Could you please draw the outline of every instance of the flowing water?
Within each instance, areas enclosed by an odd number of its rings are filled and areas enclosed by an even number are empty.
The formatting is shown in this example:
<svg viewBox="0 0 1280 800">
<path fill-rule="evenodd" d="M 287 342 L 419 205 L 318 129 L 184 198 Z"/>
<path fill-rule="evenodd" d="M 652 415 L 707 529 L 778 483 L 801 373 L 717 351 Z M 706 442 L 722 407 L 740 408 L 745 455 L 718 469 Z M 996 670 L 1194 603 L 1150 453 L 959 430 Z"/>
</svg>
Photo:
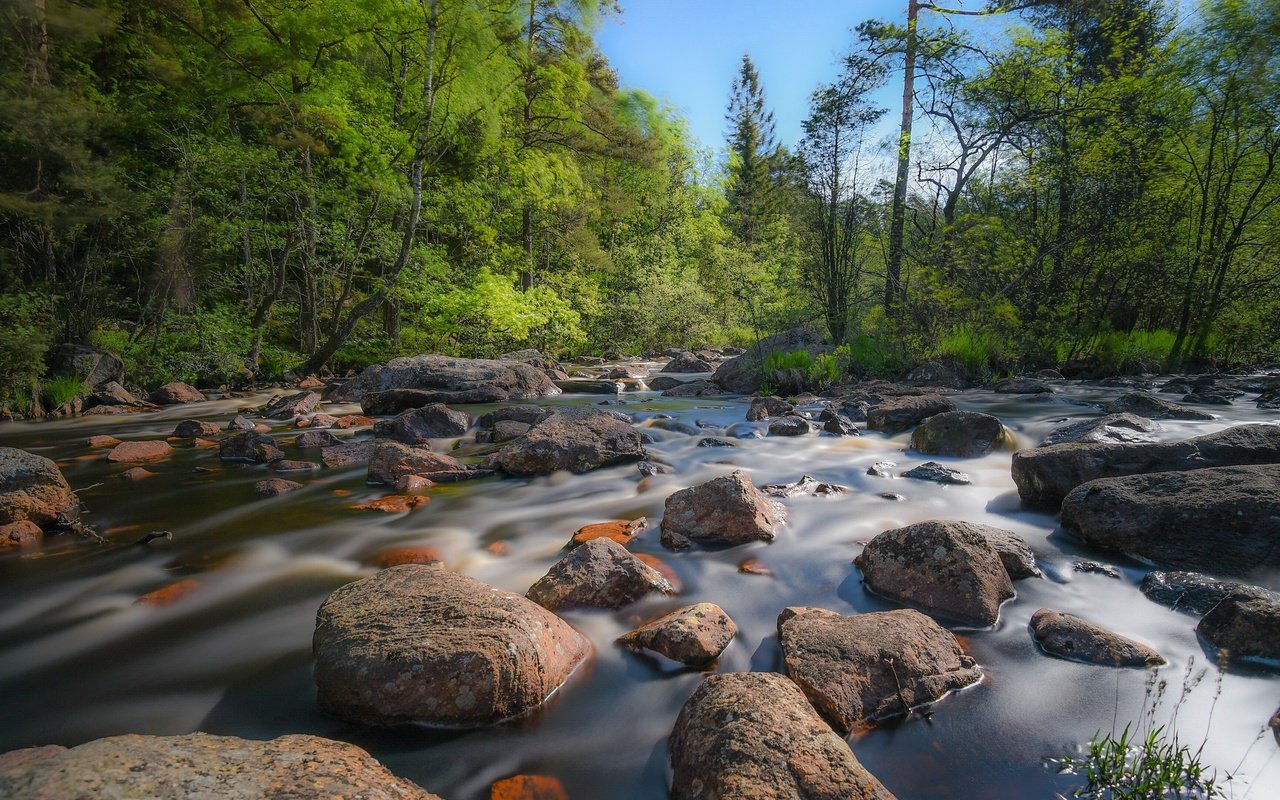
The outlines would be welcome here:
<svg viewBox="0 0 1280 800">
<path fill-rule="evenodd" d="M 89 435 L 106 433 L 125 439 L 162 437 L 187 417 L 223 423 L 239 409 L 263 404 L 265 395 L 205 403 L 123 418 L 98 417 L 0 425 L 0 445 L 21 447 L 56 460 L 86 506 L 83 518 L 109 540 L 101 546 L 70 536 L 51 537 L 38 549 L 0 555 L 0 750 L 50 743 L 69 745 L 121 733 L 178 734 L 197 730 L 253 738 L 308 732 L 363 745 L 392 770 L 451 800 L 487 799 L 491 782 L 516 773 L 554 774 L 576 800 L 664 798 L 668 776 L 666 738 L 702 672 L 622 651 L 612 641 L 639 622 L 689 602 L 715 601 L 738 623 L 739 635 L 713 667 L 718 671 L 780 669 L 775 620 L 785 605 L 814 605 L 849 614 L 893 607 L 865 591 L 852 560 L 865 542 L 886 529 L 934 518 L 962 519 L 1015 530 L 1031 542 L 1047 578 L 1021 581 L 995 629 L 957 632 L 984 670 L 983 682 L 933 705 L 932 713 L 879 725 L 849 739 L 858 758 L 902 799 L 1050 798 L 1075 784 L 1043 762 L 1141 714 L 1147 672 L 1075 664 L 1039 653 L 1026 628 L 1032 612 L 1043 606 L 1071 612 L 1154 646 L 1171 662 L 1158 675 L 1170 683 L 1160 718 L 1171 713 L 1187 668 L 1209 671 L 1179 708 L 1175 727 L 1214 765 L 1242 776 L 1234 797 L 1280 798 L 1280 757 L 1265 723 L 1280 702 L 1280 673 L 1235 667 L 1221 676 L 1194 634 L 1195 618 L 1147 601 L 1136 586 L 1148 567 L 1086 549 L 1057 532 L 1055 516 L 1021 509 L 1010 475 L 1008 451 L 976 459 L 936 459 L 972 475 L 972 486 L 951 486 L 866 475 L 873 461 L 895 461 L 900 472 L 927 459 L 905 451 L 909 435 L 813 436 L 737 440 L 735 448 L 696 448 L 698 437 L 650 428 L 650 450 L 677 469 L 643 483 L 634 465 L 529 480 L 489 479 L 431 489 L 431 504 L 402 515 L 351 508 L 388 492 L 366 485 L 363 466 L 303 474 L 304 489 L 275 499 L 258 499 L 251 486 L 272 473 L 264 466 L 223 464 L 215 451 L 181 445 L 144 480 L 120 480 L 123 469 L 84 444 Z M 494 728 L 462 732 L 409 727 L 373 732 L 326 717 L 316 710 L 310 646 L 316 608 L 333 588 L 371 573 L 372 556 L 389 546 L 428 545 L 439 551 L 448 567 L 521 594 L 556 561 L 571 533 L 585 523 L 648 516 L 649 528 L 630 548 L 657 555 L 679 575 L 683 593 L 615 611 L 565 614 L 595 644 L 595 656 L 537 715 Z M 757 485 L 795 481 L 805 474 L 852 488 L 845 496 L 787 498 L 789 522 L 775 543 L 670 554 L 658 544 L 657 528 L 668 493 L 742 467 Z M 997 414 L 1027 447 L 1060 422 L 1094 416 L 1119 390 L 1072 384 L 1050 398 L 1026 399 L 975 391 L 954 396 L 959 408 Z M 661 398 L 654 392 L 621 395 L 640 426 L 659 413 L 710 430 L 743 420 L 747 399 Z M 1166 422 L 1159 437 L 1171 440 L 1274 417 L 1238 401 L 1212 422 Z M 199 581 L 194 592 L 165 607 L 134 605 L 136 597 L 189 576 Z M 1122 578 L 1074 572 L 1071 563 L 1084 557 L 1114 564 Z M 749 556 L 762 560 L 775 576 L 741 574 L 736 566 Z M 549 405 L 598 404 L 599 395 L 548 398 Z M 172 530 L 173 541 L 134 545 L 145 533 Z M 906 496 L 900 503 L 880 498 L 888 490 Z M 295 431 L 277 424 L 282 443 Z M 505 556 L 485 548 L 505 541 Z"/>
</svg>

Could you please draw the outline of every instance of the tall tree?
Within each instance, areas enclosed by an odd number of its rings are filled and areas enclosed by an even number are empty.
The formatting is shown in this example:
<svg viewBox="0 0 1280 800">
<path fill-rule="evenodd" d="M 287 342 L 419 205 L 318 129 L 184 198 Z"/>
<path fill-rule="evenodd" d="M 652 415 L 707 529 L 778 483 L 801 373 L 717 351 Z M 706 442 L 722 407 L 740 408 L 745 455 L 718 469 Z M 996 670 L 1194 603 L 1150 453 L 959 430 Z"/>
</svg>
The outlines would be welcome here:
<svg viewBox="0 0 1280 800">
<path fill-rule="evenodd" d="M 728 178 L 726 189 L 730 226 L 749 248 L 758 243 L 770 217 L 777 212 L 779 204 L 778 173 L 782 166 L 782 154 L 776 139 L 774 116 L 767 106 L 760 77 L 749 54 L 744 53 L 739 70 L 733 81 L 726 116 L 729 127 L 728 147 L 729 151 Z"/>
</svg>

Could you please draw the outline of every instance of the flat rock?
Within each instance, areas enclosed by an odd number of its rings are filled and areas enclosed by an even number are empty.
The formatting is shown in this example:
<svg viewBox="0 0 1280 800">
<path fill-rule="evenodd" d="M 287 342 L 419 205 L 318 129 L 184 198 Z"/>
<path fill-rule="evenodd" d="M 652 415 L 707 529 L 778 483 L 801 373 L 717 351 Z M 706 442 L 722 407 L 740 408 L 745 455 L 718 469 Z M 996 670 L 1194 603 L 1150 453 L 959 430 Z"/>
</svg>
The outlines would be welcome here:
<svg viewBox="0 0 1280 800">
<path fill-rule="evenodd" d="M 433 403 L 422 407 L 404 411 L 392 419 L 377 422 L 373 427 L 374 436 L 387 438 L 410 445 L 427 444 L 434 439 L 458 437 L 466 433 L 471 424 L 471 418 L 469 414 L 451 409 L 441 403 Z"/>
<path fill-rule="evenodd" d="M 435 453 L 427 449 L 390 441 L 375 442 L 368 464 L 368 482 L 394 485 L 402 476 L 417 475 L 438 482 L 451 482 L 466 478 L 467 468 L 455 458 L 447 455 Z"/>
<path fill-rule="evenodd" d="M 384 365 L 372 365 L 334 391 L 330 398 L 335 402 L 361 401 L 366 413 L 395 413 L 415 406 L 403 405 L 393 410 L 376 411 L 364 405 L 363 400 L 367 395 L 392 390 L 423 391 L 422 400 L 417 407 L 434 402 L 447 403 L 473 403 L 528 399 L 559 394 L 558 390 L 543 369 L 518 361 L 457 358 L 437 355 L 422 355 L 394 359 Z"/>
<path fill-rule="evenodd" d="M 168 457 L 172 451 L 172 447 L 166 442 L 162 440 L 149 440 L 147 441 L 126 441 L 114 447 L 107 455 L 107 460 L 116 463 L 149 462 L 161 460 Z"/>
<path fill-rule="evenodd" d="M 1129 413 L 1152 419 L 1189 420 L 1211 420 L 1215 418 L 1213 414 L 1174 403 L 1154 395 L 1143 392 L 1128 392 L 1104 407 L 1108 414 Z"/>
<path fill-rule="evenodd" d="M 372 456 L 376 443 L 372 441 L 356 441 L 325 447 L 321 451 L 321 459 L 325 466 L 332 469 L 367 463 Z"/>
<path fill-rule="evenodd" d="M 287 459 L 277 461 L 273 463 L 272 468 L 278 472 L 292 472 L 315 471 L 320 469 L 320 465 L 314 462 L 302 460 L 291 460 Z"/>
<path fill-rule="evenodd" d="M 1250 424 L 1237 426 L 1213 433 L 1176 442 L 1117 444 L 1061 444 L 1018 451 L 1013 454 L 1011 472 L 1023 503 L 1028 506 L 1056 509 L 1073 489 L 1094 479 L 1240 465 L 1280 463 L 1280 425 Z"/>
<path fill-rule="evenodd" d="M 256 431 L 245 431 L 220 441 L 219 452 L 221 460 L 242 461 L 266 463 L 282 459 L 285 454 L 278 447 L 274 438 L 267 434 Z"/>
<path fill-rule="evenodd" d="M 681 383 L 662 392 L 663 397 L 699 397 L 723 394 L 725 390 L 715 383 L 703 380 L 695 380 Z"/>
<path fill-rule="evenodd" d="M 680 663 L 691 666 L 702 666 L 715 660 L 731 642 L 737 631 L 736 625 L 723 609 L 712 603 L 700 603 L 681 608 L 643 625 L 617 639 L 618 643 L 632 650 L 651 650 Z"/>
<path fill-rule="evenodd" d="M 572 548 L 598 538 L 607 538 L 624 545 L 644 530 L 647 524 L 647 518 L 640 517 L 632 520 L 619 520 L 590 524 L 579 528 L 572 536 L 568 546 Z"/>
<path fill-rule="evenodd" d="M 1175 571 L 1169 572 L 1153 571 L 1144 576 L 1139 588 L 1148 599 L 1176 610 L 1181 610 L 1203 615 L 1228 595 L 1239 592 L 1275 598 L 1274 594 L 1263 588 L 1235 581 L 1221 580 L 1197 572 Z"/>
<path fill-rule="evenodd" d="M 1014 378 L 1001 381 L 992 386 L 992 391 L 998 394 L 1015 394 L 1019 395 L 1038 394 L 1046 394 L 1054 392 L 1053 388 L 1042 380 L 1029 378 Z"/>
<path fill-rule="evenodd" d="M 304 391 L 293 394 L 277 396 L 271 399 L 261 413 L 262 416 L 270 419 L 287 420 L 305 416 L 314 412 L 318 406 L 321 400 L 320 394 L 312 391 Z"/>
<path fill-rule="evenodd" d="M 955 636 L 919 611 L 907 609 L 844 616 L 819 608 L 788 608 L 779 618 L 778 631 L 786 674 L 797 683 L 816 709 L 837 731 L 847 734 L 861 722 L 907 714 L 911 708 L 935 701 L 949 692 L 980 681 L 981 673 L 970 656 L 965 654 Z"/>
<path fill-rule="evenodd" d="M 936 461 L 928 461 L 902 473 L 902 477 L 907 478 L 934 482 L 942 484 L 967 485 L 972 482 L 971 477 L 966 473 L 946 467 Z"/>
<path fill-rule="evenodd" d="M 528 404 L 507 406 L 485 414 L 476 420 L 476 427 L 483 429 L 493 429 L 498 422 L 507 421 L 522 423 L 530 427 L 550 417 L 553 412 L 540 406 Z"/>
<path fill-rule="evenodd" d="M 1210 468 L 1094 480 L 1075 488 L 1062 504 L 1062 526 L 1089 543 L 1165 567 L 1238 576 L 1280 567 L 1280 464 Z"/>
<path fill-rule="evenodd" d="M 334 591 L 319 609 L 313 643 L 316 661 L 315 674 L 321 707 L 345 719 L 374 726 L 409 722 L 455 727 L 482 727 L 527 714 L 543 703 L 591 653 L 590 642 L 553 614 L 514 593 L 503 591 L 467 577 L 422 564 L 393 567 Z"/>
<path fill-rule="evenodd" d="M 489 800 L 569 800 L 569 796 L 560 780 L 553 776 L 524 774 L 510 777 L 494 782 L 490 789 Z"/>
<path fill-rule="evenodd" d="M 1072 443 L 1140 443 L 1153 441 L 1151 433 L 1160 430 L 1160 426 L 1152 420 L 1129 413 L 1111 414 L 1100 417 L 1066 424 L 1055 428 L 1040 441 L 1040 447 Z"/>
<path fill-rule="evenodd" d="M 978 457 L 1013 444 L 1013 437 L 998 418 L 988 414 L 968 411 L 948 411 L 933 415 L 920 423 L 912 433 L 910 448 L 922 454 L 949 457 Z"/>
<path fill-rule="evenodd" d="M 990 541 L 967 523 L 933 520 L 883 532 L 875 537 L 855 560 L 869 589 L 882 596 L 914 606 L 938 617 L 977 627 L 989 627 L 998 621 L 1000 604 L 1014 596 L 1012 583 L 998 552 Z"/>
<path fill-rule="evenodd" d="M 259 495 L 265 497 L 276 497 L 303 488 L 303 484 L 297 482 L 279 478 L 271 478 L 257 481 L 254 485 L 254 491 Z"/>
<path fill-rule="evenodd" d="M 691 695 L 681 710 L 668 744 L 672 770 L 671 800 L 894 800 L 894 796 L 859 763 L 846 742 L 819 717 L 795 683 L 777 673 L 728 673 L 709 676 Z"/>
<path fill-rule="evenodd" d="M 1104 666 L 1127 667 L 1151 667 L 1166 663 L 1164 658 L 1151 648 L 1073 615 L 1041 607 L 1031 618 L 1029 628 L 1033 637 L 1045 652 L 1063 659 Z"/>
<path fill-rule="evenodd" d="M 149 398 L 152 403 L 159 405 L 171 405 L 184 404 L 207 401 L 207 397 L 196 388 L 188 384 L 176 381 L 167 383 L 151 392 Z"/>
<path fill-rule="evenodd" d="M 303 449 L 319 449 L 342 444 L 342 440 L 327 430 L 310 430 L 300 435 L 299 435 L 295 442 L 296 447 Z"/>
<path fill-rule="evenodd" d="M 1273 662 L 1280 661 L 1280 600 L 1250 592 L 1233 592 L 1208 611 L 1198 624 L 1197 632 L 1204 641 L 1220 651 L 1228 662 L 1235 659 L 1265 659 Z"/>
<path fill-rule="evenodd" d="M 395 776 L 359 746 L 308 735 L 286 735 L 266 742 L 195 733 L 181 736 L 124 735 L 95 740 L 69 749 L 53 746 L 15 750 L 0 757 L 0 795 L 11 800 L 70 800 L 74 798 L 145 798 L 149 800 L 191 800 L 209 798 L 224 800 L 258 800 L 262 798 L 360 798 L 364 800 L 440 800 L 415 784 Z"/>
<path fill-rule="evenodd" d="M 867 427 L 871 430 L 893 434 L 908 430 L 932 415 L 955 410 L 955 404 L 948 398 L 935 394 L 907 395 L 889 398 L 867 410 Z"/>
<path fill-rule="evenodd" d="M 189 439 L 215 437 L 222 433 L 221 427 L 215 423 L 193 420 L 185 420 L 178 423 L 171 435 L 177 438 Z"/>
<path fill-rule="evenodd" d="M 497 464 L 507 473 L 517 476 L 546 475 L 563 470 L 575 473 L 583 473 L 598 468 L 642 460 L 646 455 L 639 432 L 628 423 L 607 412 L 588 408 L 574 408 L 556 413 L 534 426 L 520 438 L 509 443 L 498 453 Z"/>
<path fill-rule="evenodd" d="M 557 563 L 527 591 L 528 599 L 547 609 L 554 611 L 582 608 L 620 608 L 653 593 L 674 594 L 674 589 L 667 579 L 637 558 L 618 543 L 606 538 L 596 538 L 574 549 Z"/>
<path fill-rule="evenodd" d="M 661 525 L 663 545 L 674 548 L 686 547 L 691 543 L 707 545 L 735 545 L 758 541 L 772 541 L 783 520 L 782 510 L 756 488 L 744 471 L 739 471 L 676 492 L 666 498 L 664 515 Z"/>
<path fill-rule="evenodd" d="M 44 528 L 54 524 L 67 515 L 73 515 L 79 504 L 69 485 L 54 462 L 41 456 L 16 448 L 0 447 L 0 525 L 26 520 Z"/>
</svg>

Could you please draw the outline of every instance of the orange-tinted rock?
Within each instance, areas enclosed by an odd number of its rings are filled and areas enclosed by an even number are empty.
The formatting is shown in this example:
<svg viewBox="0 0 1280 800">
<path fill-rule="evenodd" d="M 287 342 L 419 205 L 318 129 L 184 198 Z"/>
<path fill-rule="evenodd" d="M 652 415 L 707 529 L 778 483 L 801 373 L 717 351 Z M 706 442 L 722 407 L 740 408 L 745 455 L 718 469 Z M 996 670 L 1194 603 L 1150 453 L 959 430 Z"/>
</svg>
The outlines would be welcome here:
<svg viewBox="0 0 1280 800">
<path fill-rule="evenodd" d="M 437 486 L 438 484 L 427 478 L 417 475 L 404 475 L 397 479 L 395 485 L 396 491 L 402 493 L 408 493 L 422 491 Z"/>
<path fill-rule="evenodd" d="M 298 385 L 298 388 L 304 390 L 309 390 L 320 389 L 324 387 L 325 383 L 313 374 L 303 379 Z"/>
<path fill-rule="evenodd" d="M 0 526 L 0 550 L 16 547 L 22 547 L 37 544 L 44 534 L 39 526 L 29 520 L 21 520 Z"/>
<path fill-rule="evenodd" d="M 749 558 L 738 564 L 738 571 L 745 574 L 757 575 L 773 577 L 774 573 L 765 563 L 758 559 L 754 558 Z"/>
<path fill-rule="evenodd" d="M 161 460 L 167 457 L 172 451 L 172 447 L 166 442 L 159 440 L 133 441 L 123 442 L 112 449 L 106 458 L 112 462 L 147 462 Z"/>
<path fill-rule="evenodd" d="M 505 541 L 495 541 L 489 543 L 484 547 L 485 551 L 495 556 L 504 557 L 508 555 L 510 550 L 508 543 Z"/>
<path fill-rule="evenodd" d="M 108 435 L 97 435 L 90 437 L 87 441 L 87 446 L 95 448 L 114 447 L 122 442 L 118 438 Z"/>
<path fill-rule="evenodd" d="M 177 438 L 188 439 L 217 436 L 222 432 L 220 426 L 214 423 L 197 420 L 183 420 L 177 424 L 172 435 Z"/>
<path fill-rule="evenodd" d="M 139 480 L 151 477 L 156 474 L 142 467 L 133 467 L 120 474 L 119 477 L 129 480 Z"/>
<path fill-rule="evenodd" d="M 375 510 L 390 513 L 405 513 L 421 506 L 424 506 L 431 501 L 429 497 L 397 495 L 390 495 L 353 505 L 352 508 L 363 510 Z"/>
<path fill-rule="evenodd" d="M 678 594 L 682 589 L 682 583 L 674 569 L 663 560 L 653 555 L 645 553 L 634 553 L 635 557 L 656 571 L 665 578 L 666 578 Z"/>
<path fill-rule="evenodd" d="M 201 438 L 196 438 L 193 443 L 195 448 L 200 449 L 211 449 L 216 448 L 220 445 L 217 441 Z"/>
<path fill-rule="evenodd" d="M 622 520 L 591 524 L 583 527 L 576 531 L 570 542 L 570 547 L 575 547 L 597 538 L 607 538 L 625 545 L 638 534 L 643 531 L 647 522 L 646 518 L 642 517 L 637 519 L 628 521 Z"/>
<path fill-rule="evenodd" d="M 47 458 L 15 448 L 0 447 L 0 525 L 27 519 L 43 527 L 74 515 L 78 505 L 78 500 L 55 463 Z"/>
<path fill-rule="evenodd" d="M 312 424 L 310 419 L 303 418 L 299 418 L 294 421 L 294 428 L 309 428 Z"/>
<path fill-rule="evenodd" d="M 162 386 L 151 393 L 150 398 L 153 403 L 164 405 L 172 405 L 206 401 L 207 397 L 201 392 L 188 384 L 180 382 L 172 382 Z"/>
<path fill-rule="evenodd" d="M 358 415 L 346 415 L 335 420 L 331 426 L 341 429 L 348 429 L 358 427 L 366 427 L 374 425 L 376 420 L 366 416 Z"/>
<path fill-rule="evenodd" d="M 555 777 L 543 775 L 518 775 L 495 782 L 491 788 L 491 800 L 568 800 L 568 795 L 560 781 Z"/>
<path fill-rule="evenodd" d="M 167 606 L 190 594 L 200 586 L 200 582 L 193 578 L 187 578 L 165 586 L 138 597 L 135 601 L 135 605 Z"/>
<path fill-rule="evenodd" d="M 337 421 L 337 418 L 327 413 L 320 412 L 313 415 L 310 419 L 310 426 L 314 428 L 326 428 L 333 427 Z"/>
<path fill-rule="evenodd" d="M 443 561 L 437 550 L 431 547 L 423 546 L 417 547 L 407 546 L 387 549 L 380 552 L 373 561 L 374 565 L 383 569 L 406 564 L 439 564 Z"/>
</svg>

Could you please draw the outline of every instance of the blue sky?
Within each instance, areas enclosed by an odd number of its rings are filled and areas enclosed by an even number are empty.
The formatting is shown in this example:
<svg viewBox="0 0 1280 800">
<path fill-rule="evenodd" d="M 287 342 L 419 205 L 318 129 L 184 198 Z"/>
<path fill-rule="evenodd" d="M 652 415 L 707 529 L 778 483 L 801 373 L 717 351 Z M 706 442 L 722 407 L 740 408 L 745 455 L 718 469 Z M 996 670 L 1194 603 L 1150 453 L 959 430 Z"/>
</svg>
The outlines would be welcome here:
<svg viewBox="0 0 1280 800">
<path fill-rule="evenodd" d="M 624 86 L 641 88 L 670 103 L 688 121 L 691 133 L 705 146 L 720 149 L 726 127 L 724 117 L 730 86 L 744 50 L 750 53 L 760 73 L 768 102 L 775 114 L 779 141 L 789 146 L 798 140 L 810 93 L 821 82 L 832 80 L 837 74 L 839 57 L 854 45 L 853 27 L 865 19 L 905 17 L 906 0 L 623 0 L 623 13 L 604 19 L 596 41 L 619 74 Z M 881 91 L 880 103 L 892 109 L 900 103 L 900 90 L 891 86 Z M 979 8 L 982 0 L 952 1 L 955 7 Z"/>
</svg>

